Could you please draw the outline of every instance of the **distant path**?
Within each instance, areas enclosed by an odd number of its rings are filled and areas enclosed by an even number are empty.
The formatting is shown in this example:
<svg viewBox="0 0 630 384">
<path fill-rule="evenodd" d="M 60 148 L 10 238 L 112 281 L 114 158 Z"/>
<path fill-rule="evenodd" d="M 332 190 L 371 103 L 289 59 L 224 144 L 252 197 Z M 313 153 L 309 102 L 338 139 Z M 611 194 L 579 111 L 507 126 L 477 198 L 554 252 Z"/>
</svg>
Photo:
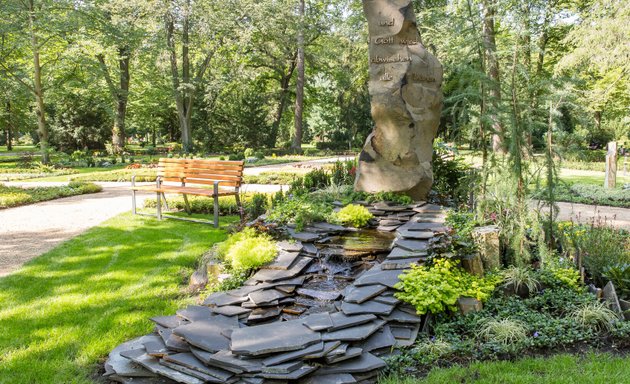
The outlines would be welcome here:
<svg viewBox="0 0 630 384">
<path fill-rule="evenodd" d="M 258 175 L 264 172 L 281 171 L 289 171 L 301 168 L 320 168 L 326 164 L 333 163 L 339 161 L 353 160 L 356 156 L 337 156 L 333 157 L 323 158 L 298 162 L 285 163 L 254 167 L 247 167 L 243 170 L 245 175 Z"/>
<path fill-rule="evenodd" d="M 617 207 L 603 206 L 599 206 L 583 204 L 564 202 L 556 202 L 559 208 L 559 212 L 557 220 L 564 221 L 572 221 L 585 224 L 589 224 L 593 222 L 604 222 L 609 225 L 630 230 L 630 209 Z M 544 208 L 544 212 L 548 212 L 548 208 Z"/>
</svg>

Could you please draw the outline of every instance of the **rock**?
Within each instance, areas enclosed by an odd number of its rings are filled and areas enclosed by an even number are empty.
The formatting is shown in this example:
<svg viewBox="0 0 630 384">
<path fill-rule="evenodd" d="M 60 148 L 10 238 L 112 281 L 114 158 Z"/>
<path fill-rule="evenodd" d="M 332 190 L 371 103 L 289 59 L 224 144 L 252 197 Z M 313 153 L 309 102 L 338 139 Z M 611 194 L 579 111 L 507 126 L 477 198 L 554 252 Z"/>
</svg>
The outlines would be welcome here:
<svg viewBox="0 0 630 384">
<path fill-rule="evenodd" d="M 429 248 L 429 243 L 426 241 L 400 239 L 395 242 L 395 246 L 411 252 L 416 252 L 427 251 Z"/>
<path fill-rule="evenodd" d="M 389 260 L 393 260 L 413 258 L 426 257 L 428 254 L 428 245 L 427 243 L 427 250 L 418 251 L 411 251 L 398 247 L 394 247 L 388 255 L 386 259 Z"/>
<path fill-rule="evenodd" d="M 304 381 L 304 384 L 352 384 L 357 382 L 351 374 L 338 373 L 340 374 L 318 375 L 319 371 Z"/>
<path fill-rule="evenodd" d="M 285 270 L 289 269 L 294 263 L 301 253 L 297 252 L 289 252 L 281 250 L 275 260 L 270 264 L 265 266 L 265 269 L 274 269 Z"/>
<path fill-rule="evenodd" d="M 322 340 L 327 341 L 331 341 L 335 340 L 342 341 L 359 341 L 363 340 L 367 338 L 383 326 L 387 322 L 380 320 L 374 320 L 370 322 L 365 324 L 364 324 L 342 329 L 340 330 L 327 332 L 322 334 Z"/>
<path fill-rule="evenodd" d="M 302 251 L 303 247 L 302 243 L 298 241 L 298 242 L 281 241 L 277 243 L 278 248 L 287 252 L 298 252 Z"/>
<path fill-rule="evenodd" d="M 482 261 L 483 266 L 487 271 L 500 268 L 501 266 L 501 260 L 499 236 L 500 231 L 497 226 L 487 226 L 483 227 L 479 227 L 472 230 L 472 237 Z"/>
<path fill-rule="evenodd" d="M 253 304 L 257 306 L 261 306 L 272 303 L 287 296 L 286 294 L 278 291 L 274 289 L 269 289 L 267 290 L 263 290 L 250 293 L 248 296 L 250 300 Z"/>
<path fill-rule="evenodd" d="M 219 384 L 226 383 L 226 382 L 192 369 L 186 367 L 163 359 L 159 360 L 159 364 L 165 367 L 182 373 L 182 374 L 202 380 L 203 383 Z"/>
<path fill-rule="evenodd" d="M 317 372 L 323 375 L 327 374 L 348 373 L 359 373 L 384 368 L 386 365 L 383 360 L 369 353 L 364 353 L 357 358 L 327 367 L 323 367 Z"/>
<path fill-rule="evenodd" d="M 301 368 L 286 374 L 260 373 L 259 376 L 267 379 L 280 380 L 286 381 L 287 380 L 297 380 L 317 370 L 317 367 L 303 365 Z"/>
<path fill-rule="evenodd" d="M 223 306 L 221 307 L 216 307 L 210 308 L 211 310 L 214 314 L 218 314 L 226 316 L 239 316 L 247 314 L 251 312 L 251 309 L 243 308 L 239 306 Z"/>
<path fill-rule="evenodd" d="M 293 362 L 288 362 L 280 364 L 275 365 L 263 366 L 262 373 L 273 374 L 287 374 L 299 369 L 302 368 L 303 364 L 301 361 L 291 361 Z"/>
<path fill-rule="evenodd" d="M 397 269 L 399 270 L 411 268 L 412 265 L 418 264 L 422 264 L 425 258 L 409 258 L 407 259 L 403 259 L 385 260 L 380 266 L 382 270 L 392 270 Z"/>
<path fill-rule="evenodd" d="M 162 357 L 172 352 L 166 347 L 166 345 L 162 339 L 157 336 L 154 341 L 150 341 L 143 344 L 147 354 L 154 357 Z"/>
<path fill-rule="evenodd" d="M 282 310 L 278 307 L 268 307 L 266 308 L 257 308 L 252 311 L 249 315 L 247 319 L 248 322 L 254 322 L 258 321 L 259 322 L 266 321 L 279 316 Z"/>
<path fill-rule="evenodd" d="M 420 330 L 420 324 L 413 324 L 415 325 L 403 326 L 390 326 L 391 330 L 396 340 L 395 346 L 402 348 L 412 346 L 415 342 L 417 338 L 418 334 Z"/>
<path fill-rule="evenodd" d="M 325 361 L 329 364 L 333 364 L 360 356 L 363 352 L 362 348 L 355 347 L 351 347 L 346 350 L 343 354 L 330 354 L 325 357 Z"/>
<path fill-rule="evenodd" d="M 309 289 L 303 288 L 297 290 L 298 294 L 314 298 L 320 300 L 329 301 L 333 301 L 340 297 L 341 293 L 337 291 L 325 291 Z"/>
<path fill-rule="evenodd" d="M 620 315 L 624 314 L 623 313 L 615 288 L 612 282 L 613 281 L 609 281 L 603 289 L 603 298 L 608 304 L 611 310 Z"/>
<path fill-rule="evenodd" d="M 159 363 L 158 359 L 150 356 L 143 350 L 134 350 L 121 353 L 121 355 L 130 359 L 154 373 L 168 378 L 184 384 L 203 384 L 205 381 L 198 378 L 164 366 Z"/>
<path fill-rule="evenodd" d="M 436 235 L 431 231 L 415 231 L 404 229 L 399 228 L 396 233 L 398 237 L 402 239 L 421 240 L 427 240 L 432 238 Z"/>
<path fill-rule="evenodd" d="M 399 309 L 395 309 L 392 313 L 387 316 L 382 316 L 382 318 L 389 322 L 407 323 L 414 324 L 419 324 L 422 322 L 422 318 L 418 315 L 405 312 Z"/>
<path fill-rule="evenodd" d="M 129 377 L 154 377 L 157 375 L 129 359 L 121 355 L 121 352 L 126 352 L 136 350 L 145 351 L 144 344 L 161 341 L 159 336 L 143 336 L 119 345 L 110 352 L 109 357 L 105 365 L 107 367 L 117 375 Z"/>
<path fill-rule="evenodd" d="M 330 314 L 326 312 L 326 313 L 313 314 L 306 317 L 302 320 L 304 325 L 310 329 L 314 331 L 318 331 L 327 330 L 333 327 L 333 322 Z"/>
<path fill-rule="evenodd" d="M 242 359 L 237 356 L 228 350 L 223 350 L 209 356 L 208 355 L 206 364 L 212 365 L 238 374 L 245 372 L 250 373 L 254 373 L 262 371 L 262 360 L 258 359 Z"/>
<path fill-rule="evenodd" d="M 376 332 L 367 339 L 358 345 L 363 349 L 364 352 L 369 352 L 385 348 L 390 348 L 397 342 L 393 335 L 389 326 L 386 325 L 380 330 Z"/>
<path fill-rule="evenodd" d="M 239 296 L 234 296 L 230 294 L 223 292 L 216 292 L 209 295 L 203 303 L 204 305 L 215 306 L 219 306 L 234 305 L 242 303 L 249 299 L 245 296 L 243 297 Z"/>
<path fill-rule="evenodd" d="M 351 286 L 347 291 L 344 298 L 344 302 L 360 304 L 379 295 L 387 290 L 387 286 L 377 284 L 369 286 L 361 287 L 357 287 Z"/>
<path fill-rule="evenodd" d="M 170 316 L 158 316 L 148 319 L 154 322 L 154 323 L 166 328 L 175 328 L 179 326 L 189 322 L 176 315 Z"/>
<path fill-rule="evenodd" d="M 268 282 L 275 282 L 290 279 L 300 274 L 312 261 L 312 259 L 307 257 L 299 257 L 291 268 L 287 270 L 281 270 L 261 269 L 251 278 L 259 281 Z"/>
<path fill-rule="evenodd" d="M 190 344 L 194 346 L 210 352 L 215 352 L 229 348 L 229 340 L 221 334 L 223 330 L 228 329 L 238 328 L 238 320 L 234 317 L 228 317 L 221 315 L 215 315 L 210 319 L 202 320 L 175 328 L 173 331 L 174 334 L 183 338 Z"/>
<path fill-rule="evenodd" d="M 316 233 L 308 232 L 296 232 L 296 231 L 292 229 L 288 229 L 289 235 L 293 238 L 302 242 L 307 243 L 311 243 L 319 239 L 320 235 Z"/>
<path fill-rule="evenodd" d="M 373 268 L 363 274 L 355 281 L 355 285 L 358 286 L 374 285 L 377 284 L 384 285 L 392 289 L 399 281 L 398 276 L 404 271 L 400 270 L 390 270 L 384 271 L 378 266 L 374 266 Z"/>
<path fill-rule="evenodd" d="M 304 252 L 305 252 L 312 255 L 316 255 L 319 251 L 317 247 L 313 244 L 311 243 L 308 243 L 304 244 Z"/>
<path fill-rule="evenodd" d="M 169 361 L 173 363 L 178 364 L 212 377 L 220 381 L 221 382 L 225 382 L 235 375 L 231 372 L 220 369 L 209 367 L 203 364 L 203 362 L 199 359 L 192 353 L 181 353 L 179 354 L 166 356 L 164 360 Z"/>
<path fill-rule="evenodd" d="M 177 315 L 186 319 L 191 322 L 195 322 L 195 321 L 208 319 L 214 315 L 211 309 L 206 306 L 189 305 L 187 308 L 177 311 Z"/>
<path fill-rule="evenodd" d="M 342 313 L 338 312 L 330 315 L 330 317 L 333 323 L 333 327 L 330 328 L 329 331 L 334 331 L 367 323 L 371 321 L 376 319 L 376 316 L 370 314 L 368 315 L 348 316 Z"/>
<path fill-rule="evenodd" d="M 394 306 L 400 303 L 400 300 L 399 300 L 393 296 L 381 295 L 374 298 L 374 301 L 384 304 Z"/>
<path fill-rule="evenodd" d="M 303 325 L 301 320 L 296 320 L 237 329 L 232 332 L 231 351 L 239 355 L 256 356 L 273 353 L 293 351 L 304 348 L 317 343 L 321 340 L 320 334 L 311 330 L 307 327 Z"/>
<path fill-rule="evenodd" d="M 389 191 L 406 193 L 415 199 L 424 199 L 430 190 L 433 180 L 431 165 L 433 140 L 436 134 L 440 119 L 442 100 L 441 87 L 442 69 L 438 60 L 422 45 L 411 0 L 386 1 L 377 0 L 363 3 L 369 31 L 370 76 L 369 87 L 375 129 L 368 137 L 359 158 L 355 188 L 360 191 L 371 192 Z"/>
<path fill-rule="evenodd" d="M 472 312 L 477 312 L 482 311 L 483 307 L 482 303 L 478 300 L 474 298 L 468 297 L 460 297 L 457 301 L 457 305 L 461 314 L 465 315 Z"/>
<path fill-rule="evenodd" d="M 395 307 L 395 305 L 386 304 L 375 301 L 368 301 L 361 304 L 357 304 L 351 303 L 346 302 L 342 303 L 341 308 L 342 312 L 347 315 L 369 314 L 382 315 L 387 315 L 391 313 Z"/>
<path fill-rule="evenodd" d="M 461 259 L 462 266 L 465 270 L 474 275 L 481 277 L 483 277 L 484 273 L 484 268 L 481 257 L 478 254 L 468 255 L 468 256 Z"/>
<path fill-rule="evenodd" d="M 318 353 L 323 352 L 324 348 L 324 342 L 319 342 L 321 343 L 314 344 L 308 347 L 298 350 L 272 356 L 267 358 L 263 360 L 263 365 L 267 366 L 271 366 L 281 364 L 285 362 L 299 359 L 304 357 L 310 355 Z"/>
<path fill-rule="evenodd" d="M 630 321 L 630 301 L 619 299 L 620 306 L 623 312 L 624 317 L 626 321 Z"/>
<path fill-rule="evenodd" d="M 187 352 L 191 349 L 189 345 L 185 340 L 179 336 L 173 334 L 173 329 L 166 328 L 156 325 L 157 332 L 163 340 L 166 346 L 171 350 L 179 352 Z"/>
</svg>

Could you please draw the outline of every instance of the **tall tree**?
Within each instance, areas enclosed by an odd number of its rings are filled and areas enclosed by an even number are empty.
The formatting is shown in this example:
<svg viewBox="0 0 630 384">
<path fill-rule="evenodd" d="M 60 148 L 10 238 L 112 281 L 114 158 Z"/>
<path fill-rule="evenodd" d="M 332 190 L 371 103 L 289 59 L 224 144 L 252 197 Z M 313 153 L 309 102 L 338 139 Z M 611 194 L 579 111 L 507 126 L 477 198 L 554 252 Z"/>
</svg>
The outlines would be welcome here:
<svg viewBox="0 0 630 384">
<path fill-rule="evenodd" d="M 297 38 L 297 73 L 296 90 L 295 113 L 295 128 L 292 146 L 292 150 L 297 153 L 301 152 L 302 139 L 303 135 L 303 119 L 304 97 L 305 65 L 304 38 L 304 27 L 305 5 L 305 0 L 299 0 L 298 12 L 299 22 Z"/>
<path fill-rule="evenodd" d="M 499 60 L 497 54 L 496 35 L 495 28 L 496 6 L 495 0 L 482 0 L 483 14 L 483 26 L 482 30 L 486 72 L 490 81 L 489 89 L 491 108 L 489 115 L 491 121 L 493 134 L 492 137 L 492 147 L 494 152 L 505 153 L 505 134 L 499 118 L 499 106 L 501 102 L 501 86 Z"/>
</svg>

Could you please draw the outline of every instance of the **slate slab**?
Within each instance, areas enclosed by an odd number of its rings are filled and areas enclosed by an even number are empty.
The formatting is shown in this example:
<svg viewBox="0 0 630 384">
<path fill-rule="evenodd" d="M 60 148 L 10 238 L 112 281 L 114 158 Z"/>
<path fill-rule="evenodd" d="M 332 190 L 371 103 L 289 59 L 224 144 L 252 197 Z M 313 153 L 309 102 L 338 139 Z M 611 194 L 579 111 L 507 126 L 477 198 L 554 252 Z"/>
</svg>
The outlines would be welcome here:
<svg viewBox="0 0 630 384">
<path fill-rule="evenodd" d="M 302 243 L 300 242 L 281 241 L 277 243 L 278 248 L 285 251 L 290 252 L 298 252 L 302 251 Z"/>
<path fill-rule="evenodd" d="M 350 303 L 355 303 L 360 304 L 379 295 L 389 289 L 383 285 L 377 284 L 369 286 L 361 287 L 357 287 L 351 286 L 347 291 L 344 297 L 344 301 Z"/>
<path fill-rule="evenodd" d="M 378 265 L 373 267 L 368 271 L 360 276 L 355 282 L 355 286 L 362 286 L 380 284 L 392 288 L 399 282 L 398 276 L 402 273 L 402 270 L 382 270 Z"/>
<path fill-rule="evenodd" d="M 202 320 L 176 328 L 172 333 L 183 338 L 190 344 L 197 347 L 210 352 L 220 351 L 229 347 L 229 340 L 221 334 L 225 329 L 239 328 L 238 319 L 234 317 L 228 317 L 221 315 L 216 315 L 210 319 Z"/>
<path fill-rule="evenodd" d="M 234 296 L 230 294 L 223 292 L 215 292 L 206 298 L 203 303 L 204 305 L 217 306 L 236 305 L 244 302 L 248 300 L 248 296 Z"/>
<path fill-rule="evenodd" d="M 445 227 L 439 223 L 431 222 L 414 222 L 406 225 L 406 229 L 412 232 L 419 231 L 419 232 L 426 231 L 442 231 Z"/>
<path fill-rule="evenodd" d="M 420 330 L 420 324 L 415 324 L 408 327 L 391 326 L 392 333 L 393 333 L 396 339 L 396 347 L 408 347 L 414 344 Z"/>
<path fill-rule="evenodd" d="M 294 252 L 280 251 L 276 259 L 271 263 L 264 268 L 269 269 L 273 269 L 286 270 L 290 268 L 299 256 L 300 252 Z"/>
<path fill-rule="evenodd" d="M 356 347 L 350 347 L 352 348 L 348 348 L 344 354 L 332 355 L 327 355 L 325 358 L 326 363 L 330 364 L 334 364 L 342 361 L 354 358 L 360 356 L 363 352 L 364 351 L 360 348 Z"/>
<path fill-rule="evenodd" d="M 309 355 L 318 353 L 324 350 L 324 342 L 320 342 L 299 350 L 275 355 L 267 358 L 263 360 L 263 365 L 267 366 L 271 366 L 281 364 L 285 362 L 290 361 L 297 360 Z"/>
<path fill-rule="evenodd" d="M 298 294 L 314 298 L 320 300 L 329 301 L 333 301 L 340 297 L 341 293 L 338 291 L 328 291 L 318 290 L 303 288 L 299 288 L 297 291 Z"/>
<path fill-rule="evenodd" d="M 329 232 L 344 232 L 348 229 L 346 227 L 338 225 L 325 222 L 317 222 L 310 225 L 313 227 Z"/>
<path fill-rule="evenodd" d="M 166 328 L 175 328 L 179 326 L 188 322 L 180 317 L 175 315 L 170 316 L 158 316 L 148 319 L 154 322 L 154 323 Z"/>
<path fill-rule="evenodd" d="M 391 251 L 386 258 L 386 260 L 399 259 L 415 258 L 422 257 L 426 257 L 428 254 L 428 243 L 427 245 L 427 250 L 413 252 L 399 247 L 394 247 Z"/>
<path fill-rule="evenodd" d="M 357 358 L 342 362 L 328 367 L 324 367 L 319 370 L 318 373 L 323 374 L 352 373 L 360 373 L 383 368 L 387 365 L 383 360 L 369 353 L 364 353 Z"/>
<path fill-rule="evenodd" d="M 280 307 L 269 307 L 265 308 L 259 308 L 255 309 L 251 312 L 247 318 L 248 322 L 257 321 L 265 321 L 271 319 L 280 315 L 281 311 Z"/>
<path fill-rule="evenodd" d="M 310 329 L 314 331 L 320 331 L 329 329 L 333 327 L 333 322 L 331 317 L 328 312 L 323 312 L 325 313 L 313 314 L 308 316 L 303 319 L 303 324 Z"/>
<path fill-rule="evenodd" d="M 144 343 L 144 346 L 147 353 L 148 354 L 154 357 L 162 357 L 167 354 L 171 353 L 164 342 L 160 337 L 156 337 L 156 340 Z"/>
<path fill-rule="evenodd" d="M 194 377 L 161 365 L 157 359 L 146 354 L 144 350 L 134 350 L 121 353 L 122 356 L 130 359 L 154 373 L 171 379 L 183 384 L 203 384 L 204 380 Z"/>
<path fill-rule="evenodd" d="M 308 232 L 296 232 L 296 231 L 292 229 L 288 229 L 288 232 L 291 237 L 304 243 L 314 242 L 320 238 L 320 235 L 316 233 Z"/>
<path fill-rule="evenodd" d="M 390 348 L 396 344 L 396 340 L 389 326 L 385 325 L 382 329 L 376 332 L 358 346 L 362 348 L 364 352 L 369 352 L 385 348 Z"/>
<path fill-rule="evenodd" d="M 319 352 L 309 354 L 304 356 L 304 359 L 317 359 L 321 358 L 325 356 L 335 349 L 339 347 L 342 343 L 338 340 L 334 341 L 330 341 L 324 342 L 323 350 Z"/>
<path fill-rule="evenodd" d="M 174 351 L 181 352 L 186 352 L 190 350 L 190 346 L 184 339 L 179 336 L 173 334 L 173 329 L 166 328 L 156 325 L 157 332 L 163 340 L 166 346 L 170 349 Z"/>
<path fill-rule="evenodd" d="M 267 379 L 278 380 L 297 380 L 317 370 L 317 367 L 304 365 L 299 369 L 294 371 L 287 374 L 261 373 L 257 375 Z"/>
<path fill-rule="evenodd" d="M 427 251 L 430 246 L 427 241 L 413 240 L 399 239 L 395 242 L 395 246 L 413 252 L 423 251 Z"/>
<path fill-rule="evenodd" d="M 195 321 L 207 319 L 213 316 L 213 312 L 206 306 L 189 305 L 187 308 L 179 310 L 175 313 L 180 316 L 191 322 L 195 322 Z"/>
<path fill-rule="evenodd" d="M 380 315 L 387 315 L 391 313 L 394 309 L 395 305 L 381 303 L 376 301 L 371 300 L 360 304 L 349 303 L 347 302 L 342 303 L 341 308 L 342 312 L 347 315 L 371 314 Z"/>
<path fill-rule="evenodd" d="M 359 341 L 363 340 L 367 338 L 383 326 L 386 322 L 382 320 L 374 320 L 368 323 L 352 327 L 330 332 L 324 333 L 322 335 L 322 340 L 327 341 L 335 340 L 346 341 Z"/>
<path fill-rule="evenodd" d="M 302 368 L 303 364 L 301 361 L 292 361 L 286 362 L 281 364 L 269 366 L 263 366 L 262 373 L 273 374 L 287 374 L 292 372 L 298 369 Z"/>
<path fill-rule="evenodd" d="M 333 323 L 333 327 L 330 328 L 329 331 L 334 331 L 367 323 L 371 321 L 376 319 L 375 315 L 367 314 L 369 315 L 348 316 L 340 312 L 330 314 L 331 319 Z"/>
<path fill-rule="evenodd" d="M 278 270 L 262 269 L 257 272 L 252 278 L 260 281 L 267 282 L 273 282 L 290 279 L 300 274 L 312 261 L 312 259 L 307 257 L 299 257 L 291 268 L 287 270 Z"/>
<path fill-rule="evenodd" d="M 317 370 L 315 374 L 305 380 L 304 384 L 352 384 L 357 382 L 351 374 L 338 373 L 340 374 L 319 375 Z"/>
<path fill-rule="evenodd" d="M 286 294 L 278 291 L 274 289 L 267 289 L 250 293 L 248 296 L 251 302 L 258 306 L 269 304 L 279 300 L 287 296 Z"/>
<path fill-rule="evenodd" d="M 226 316 L 239 316 L 247 314 L 248 314 L 252 311 L 250 309 L 244 308 L 240 306 L 224 306 L 220 307 L 216 307 L 210 308 L 211 310 L 214 314 L 218 314 Z"/>
<path fill-rule="evenodd" d="M 180 372 L 183 374 L 202 380 L 202 382 L 207 383 L 216 384 L 231 383 L 231 381 L 225 381 L 217 379 L 213 377 L 178 364 L 168 361 L 161 359 L 158 363 L 163 366 L 170 369 Z"/>
<path fill-rule="evenodd" d="M 262 369 L 262 361 L 259 359 L 242 359 L 228 350 L 223 350 L 207 357 L 207 364 L 237 373 L 247 372 L 252 373 L 260 372 Z"/>
<path fill-rule="evenodd" d="M 307 327 L 303 325 L 301 320 L 295 320 L 237 329 L 232 334 L 230 350 L 236 354 L 251 356 L 258 356 L 266 354 L 291 351 L 301 349 L 317 343 L 321 340 L 320 334 L 311 330 Z"/>
<path fill-rule="evenodd" d="M 399 225 L 379 225 L 377 228 L 378 231 L 385 232 L 392 232 L 398 229 L 399 227 Z"/>
<path fill-rule="evenodd" d="M 199 359 L 192 353 L 178 353 L 180 354 L 170 355 L 165 357 L 164 360 L 169 361 L 173 363 L 181 365 L 193 370 L 198 371 L 219 380 L 226 381 L 233 377 L 235 375 L 231 372 L 206 366 L 203 361 Z"/>
<path fill-rule="evenodd" d="M 121 355 L 121 352 L 125 352 L 135 350 L 143 351 L 145 342 L 146 343 L 161 341 L 159 336 L 149 335 L 151 336 L 143 336 L 124 343 L 118 346 L 111 351 L 108 359 L 105 365 L 118 375 L 130 377 L 154 377 L 157 375 L 127 358 Z"/>
<path fill-rule="evenodd" d="M 395 260 L 386 260 L 380 264 L 381 269 L 384 270 L 405 269 L 409 269 L 413 265 L 418 264 L 422 264 L 425 258 L 417 258 L 408 258 Z"/>
<path fill-rule="evenodd" d="M 319 250 L 314 244 L 310 243 L 305 243 L 303 249 L 304 247 L 304 252 L 309 254 L 312 255 L 316 255 L 319 251 Z"/>
<path fill-rule="evenodd" d="M 432 238 L 436 235 L 431 231 L 413 231 L 406 229 L 399 228 L 396 233 L 398 237 L 403 239 L 420 240 L 427 240 Z"/>
<path fill-rule="evenodd" d="M 397 299 L 393 296 L 385 295 L 376 296 L 373 300 L 377 302 L 390 305 L 394 305 L 394 306 L 400 303 L 401 301 Z"/>
</svg>

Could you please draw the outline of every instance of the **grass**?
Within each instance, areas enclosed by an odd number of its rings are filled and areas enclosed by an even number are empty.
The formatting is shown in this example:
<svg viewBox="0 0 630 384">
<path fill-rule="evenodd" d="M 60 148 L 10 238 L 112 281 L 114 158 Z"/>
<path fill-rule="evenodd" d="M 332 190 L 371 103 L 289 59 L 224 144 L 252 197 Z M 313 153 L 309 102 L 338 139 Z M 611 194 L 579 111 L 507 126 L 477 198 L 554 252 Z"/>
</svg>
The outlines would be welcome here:
<svg viewBox="0 0 630 384">
<path fill-rule="evenodd" d="M 102 188 L 97 185 L 89 183 L 71 183 L 67 186 L 39 187 L 31 188 L 11 187 L 0 184 L 0 209 L 7 208 L 60 198 L 85 194 L 101 192 Z"/>
<path fill-rule="evenodd" d="M 584 356 L 565 354 L 558 355 L 548 358 L 528 358 L 512 362 L 507 361 L 475 363 L 465 367 L 458 366 L 445 369 L 433 369 L 425 379 L 418 379 L 406 377 L 390 377 L 379 380 L 379 384 L 425 384 L 464 383 L 489 384 L 558 384 L 589 383 L 605 384 L 612 383 L 628 383 L 630 376 L 630 359 L 605 353 L 590 353 Z"/>
<path fill-rule="evenodd" d="M 213 244 L 225 239 L 225 231 L 208 225 L 195 224 L 173 220 L 158 221 L 154 219 L 122 214 L 38 257 L 13 274 L 0 279 L 0 384 L 92 383 L 99 365 L 114 347 L 128 339 L 152 332 L 153 325 L 148 319 L 153 316 L 170 314 L 194 300 L 183 295 L 183 284 L 194 266 L 197 258 Z M 223 217 L 222 224 L 233 223 L 236 219 Z"/>
</svg>

